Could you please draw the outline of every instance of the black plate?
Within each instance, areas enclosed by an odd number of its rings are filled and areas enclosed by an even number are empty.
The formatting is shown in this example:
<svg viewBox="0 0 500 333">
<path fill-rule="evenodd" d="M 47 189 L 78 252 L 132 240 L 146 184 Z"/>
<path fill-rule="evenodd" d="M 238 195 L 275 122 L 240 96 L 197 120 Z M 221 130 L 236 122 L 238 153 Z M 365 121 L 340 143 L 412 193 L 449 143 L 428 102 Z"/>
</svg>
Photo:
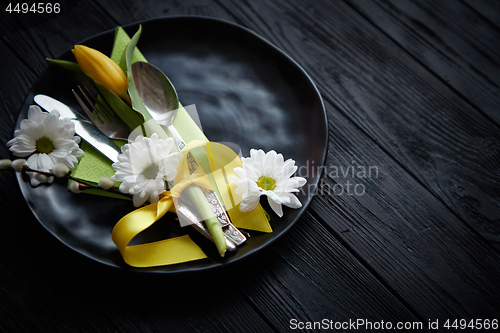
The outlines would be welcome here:
<svg viewBox="0 0 500 333">
<path fill-rule="evenodd" d="M 207 259 L 175 265 L 143 269 L 136 269 L 125 264 L 111 239 L 111 231 L 115 223 L 134 208 L 130 202 L 87 195 L 76 195 L 68 192 L 63 183 L 32 188 L 25 177 L 19 177 L 21 190 L 35 216 L 45 228 L 67 246 L 80 253 L 102 263 L 131 270 L 168 273 L 193 271 L 213 268 L 240 260 L 262 249 L 280 237 L 292 227 L 306 209 L 311 200 L 311 193 L 318 184 L 320 176 L 318 171 L 325 161 L 327 146 L 327 126 L 326 115 L 321 97 L 313 82 L 301 67 L 284 53 L 264 39 L 251 31 L 235 24 L 215 19 L 190 16 L 163 18 L 142 22 L 143 32 L 138 46 L 148 60 L 164 71 L 173 82 L 184 105 L 196 105 L 205 134 L 213 141 L 232 142 L 238 144 L 242 149 L 243 156 L 248 156 L 250 148 L 261 148 L 267 151 L 274 149 L 288 158 L 294 158 L 308 182 L 303 193 L 298 194 L 303 206 L 300 210 L 284 208 L 284 217 L 280 219 L 268 207 L 274 232 L 270 234 L 253 232 L 247 243 L 225 259 Z M 31 89 L 22 107 L 17 126 L 26 116 L 28 107 L 32 104 L 33 96 L 39 93 L 47 94 L 77 108 L 70 90 L 77 84 L 64 69 L 50 65 Z M 108 54 L 111 50 L 114 34 L 113 29 L 80 42 Z M 153 228 L 155 235 L 161 235 L 174 225 L 173 216 L 169 214 Z M 124 27 L 131 37 L 138 29 L 138 23 Z M 69 50 L 60 58 L 73 60 Z M 182 228 L 182 233 L 193 228 Z"/>
</svg>

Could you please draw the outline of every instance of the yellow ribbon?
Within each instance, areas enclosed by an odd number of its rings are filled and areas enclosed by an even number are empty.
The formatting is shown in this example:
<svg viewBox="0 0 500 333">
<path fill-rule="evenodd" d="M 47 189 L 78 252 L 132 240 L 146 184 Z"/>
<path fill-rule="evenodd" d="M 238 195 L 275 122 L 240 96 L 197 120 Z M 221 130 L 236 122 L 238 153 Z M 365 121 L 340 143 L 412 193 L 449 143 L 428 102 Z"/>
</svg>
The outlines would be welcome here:
<svg viewBox="0 0 500 333">
<path fill-rule="evenodd" d="M 112 233 L 112 238 L 126 263 L 135 267 L 146 267 L 168 265 L 206 258 L 205 254 L 197 244 L 187 235 L 163 240 L 155 242 L 128 246 L 133 238 L 148 228 L 163 217 L 169 211 L 175 211 L 176 200 L 180 197 L 183 189 L 193 184 L 216 191 L 219 195 L 225 207 L 232 222 L 236 227 L 264 232 L 272 232 L 264 211 L 260 205 L 254 210 L 250 212 L 241 212 L 238 206 L 242 198 L 234 193 L 236 186 L 230 176 L 235 175 L 233 168 L 242 166 L 240 158 L 228 147 L 222 144 L 196 141 L 192 141 L 182 151 L 182 156 L 174 182 L 175 186 L 169 191 L 163 193 L 158 202 L 140 208 L 124 216 L 114 227 Z M 193 160 L 188 158 L 189 153 L 195 156 L 199 165 L 192 174 L 189 167 Z"/>
</svg>

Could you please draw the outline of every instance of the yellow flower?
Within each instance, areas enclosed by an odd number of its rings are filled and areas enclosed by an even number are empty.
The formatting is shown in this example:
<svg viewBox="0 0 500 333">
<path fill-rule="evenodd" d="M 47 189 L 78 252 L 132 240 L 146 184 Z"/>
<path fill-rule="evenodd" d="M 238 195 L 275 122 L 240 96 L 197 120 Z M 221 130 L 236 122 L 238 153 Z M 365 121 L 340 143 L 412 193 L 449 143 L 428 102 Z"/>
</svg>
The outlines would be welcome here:
<svg viewBox="0 0 500 333">
<path fill-rule="evenodd" d="M 123 70 L 114 62 L 108 57 L 102 53 L 94 49 L 81 45 L 75 45 L 72 50 L 77 62 L 85 73 L 90 76 L 96 81 L 125 100 L 130 103 L 130 98 L 127 92 L 128 86 L 127 77 Z"/>
</svg>

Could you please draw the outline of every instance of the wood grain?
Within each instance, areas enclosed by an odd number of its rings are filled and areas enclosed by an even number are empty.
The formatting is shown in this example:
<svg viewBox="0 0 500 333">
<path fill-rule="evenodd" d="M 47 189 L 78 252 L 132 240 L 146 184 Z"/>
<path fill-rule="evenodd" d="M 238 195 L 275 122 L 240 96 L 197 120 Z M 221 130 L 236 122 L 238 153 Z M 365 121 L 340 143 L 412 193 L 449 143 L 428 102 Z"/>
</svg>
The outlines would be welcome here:
<svg viewBox="0 0 500 333">
<path fill-rule="evenodd" d="M 490 22 L 500 28 L 500 5 L 497 1 L 493 0 L 463 0 L 468 5 L 474 10 L 490 21 Z"/>
<path fill-rule="evenodd" d="M 332 170 L 336 167 L 347 168 L 352 165 L 363 166 L 377 165 L 379 172 L 377 177 L 338 176 L 328 171 L 323 179 L 323 189 L 313 203 L 313 211 L 342 238 L 355 253 L 384 280 L 424 318 L 437 318 L 446 320 L 452 313 L 467 318 L 474 318 L 487 312 L 491 315 L 498 316 L 496 311 L 491 312 L 490 307 L 498 308 L 498 297 L 500 290 L 496 277 L 500 273 L 496 264 L 500 259 L 498 252 L 490 246 L 486 245 L 483 238 L 461 221 L 420 184 L 407 175 L 405 170 L 395 163 L 379 148 L 360 135 L 353 135 L 357 131 L 348 121 L 337 115 L 336 120 L 330 122 L 332 136 L 326 170 Z M 339 188 L 347 189 L 348 182 L 362 186 L 366 191 L 361 195 L 350 195 L 346 192 L 340 192 Z"/>
<path fill-rule="evenodd" d="M 353 318 L 362 318 L 373 321 L 380 317 L 392 322 L 403 321 L 418 322 L 422 320 L 408 310 L 405 303 L 378 281 L 376 277 L 353 256 L 312 214 L 306 214 L 287 236 L 263 255 L 270 259 L 256 271 L 257 282 L 245 288 L 248 298 L 279 331 L 286 331 L 290 326 L 290 320 L 320 322 L 324 319 L 334 322 L 347 322 Z M 304 237 L 304 235 L 316 235 L 311 238 Z"/>
<path fill-rule="evenodd" d="M 497 123 L 500 124 L 498 99 L 493 97 L 500 95 L 500 32 L 496 26 L 487 21 L 479 14 L 474 12 L 465 4 L 460 1 L 448 1 L 444 2 L 428 1 L 355 1 L 348 1 L 353 7 L 402 48 L 412 55 L 416 62 L 420 63 L 453 89 L 464 99 Z M 486 36 L 478 39 L 477 36 Z"/>
</svg>

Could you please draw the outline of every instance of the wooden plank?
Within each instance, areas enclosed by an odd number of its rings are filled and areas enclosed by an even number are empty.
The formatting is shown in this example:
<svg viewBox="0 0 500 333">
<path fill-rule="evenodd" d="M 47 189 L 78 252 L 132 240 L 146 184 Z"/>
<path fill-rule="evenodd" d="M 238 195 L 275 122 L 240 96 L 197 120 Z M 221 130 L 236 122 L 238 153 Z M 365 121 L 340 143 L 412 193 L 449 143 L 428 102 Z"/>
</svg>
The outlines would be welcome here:
<svg viewBox="0 0 500 333">
<path fill-rule="evenodd" d="M 287 331 L 297 326 L 299 322 L 312 322 L 321 327 L 334 330 L 335 324 L 360 319 L 379 322 L 382 320 L 396 324 L 401 321 L 422 323 L 422 319 L 416 316 L 395 296 L 343 246 L 312 214 L 306 213 L 293 229 L 281 240 L 271 248 L 258 255 L 249 263 L 243 263 L 239 271 L 253 275 L 254 282 L 246 286 L 245 293 L 249 299 L 277 331 Z"/>
<path fill-rule="evenodd" d="M 209 272 L 171 276 L 160 274 L 129 274 L 123 271 L 107 272 L 105 280 L 112 283 L 107 285 L 108 293 L 111 297 L 108 304 L 111 308 L 109 318 L 119 319 L 122 314 L 136 318 L 141 318 L 142 322 L 154 332 L 162 331 L 183 332 L 244 332 L 253 327 L 256 331 L 270 332 L 271 328 L 260 316 L 259 312 L 249 305 L 242 296 L 246 278 L 233 271 L 216 270 Z M 128 331 L 125 324 L 122 324 L 124 331 Z M 115 325 L 121 325 L 117 319 Z"/>
<path fill-rule="evenodd" d="M 365 1 L 353 0 L 348 3 L 412 56 L 416 61 L 426 67 L 460 95 L 494 120 L 500 125 L 500 99 L 494 97 L 500 96 L 500 64 L 497 60 L 500 56 L 500 30 L 485 19 L 461 1 L 455 0 L 442 2 L 438 1 L 417 1 L 407 0 L 387 1 L 383 0 Z"/>
<path fill-rule="evenodd" d="M 147 319 L 154 331 L 191 332 L 245 332 L 249 331 L 272 332 L 272 328 L 260 317 L 260 313 L 250 306 L 241 295 L 242 283 L 237 274 L 233 279 L 226 279 L 219 272 L 216 276 L 208 274 L 209 278 L 205 275 L 201 274 L 194 278 L 177 277 L 166 281 L 162 277 L 163 283 L 158 279 L 153 284 L 156 294 L 144 295 L 133 305 L 134 311 L 138 311 L 142 317 Z M 158 289 L 163 287 L 164 291 Z"/>
<path fill-rule="evenodd" d="M 38 77 L 47 66 L 46 58 L 53 58 L 58 57 L 63 53 L 70 49 L 75 44 L 83 39 L 103 31 L 114 28 L 117 24 L 93 1 L 80 1 L 75 5 L 66 6 L 67 11 L 63 14 L 53 18 L 49 14 L 45 14 L 48 20 L 36 26 L 30 26 L 28 21 L 15 19 L 15 14 L 11 14 L 1 13 L 8 18 L 0 21 L 0 29 L 3 33 L 3 39 L 8 48 L 21 59 L 24 64 L 28 65 Z M 37 52 L 23 52 L 28 49 Z"/>
<path fill-rule="evenodd" d="M 222 19 L 231 19 L 232 15 L 219 4 L 218 1 L 210 0 L 196 0 L 184 1 L 173 3 L 166 1 L 157 1 L 151 2 L 146 6 L 138 2 L 134 4 L 129 1 L 122 0 L 110 2 L 99 2 L 99 5 L 112 16 L 114 21 L 121 25 L 131 24 L 140 21 L 166 16 L 189 15 L 196 15 L 208 17 L 214 17 Z"/>
<path fill-rule="evenodd" d="M 8 156 L 6 145 L 8 138 L 12 136 L 14 125 L 17 119 L 16 115 L 25 95 L 36 77 L 28 66 L 24 63 L 0 40 L 0 54 L 4 62 L 9 64 L 9 66 L 0 66 L 0 76 L 3 80 L 0 80 L 0 103 L 2 107 L 0 111 L 2 115 L 2 126 L 0 126 L 0 133 L 1 137 L 0 146 L 0 153 L 4 156 Z"/>
<path fill-rule="evenodd" d="M 24 203 L 14 183 L 12 188 L 2 187 L 1 192 L 4 211 L 17 212 L 14 218 L 3 219 L 0 228 L 0 258 L 3 270 L 0 276 L 1 313 L 0 330 L 5 332 L 30 331 L 115 332 L 156 332 L 168 328 L 175 332 L 203 332 L 246 331 L 251 327 L 263 332 L 270 331 L 269 326 L 245 299 L 240 279 L 232 278 L 233 287 L 222 282 L 228 279 L 227 272 L 219 270 L 211 274 L 199 274 L 188 276 L 172 276 L 130 273 L 107 267 L 92 261 L 68 249 L 40 226 Z M 15 177 L 8 173 L 0 173 L 1 180 Z M 231 277 L 238 277 L 237 271 Z"/>
<path fill-rule="evenodd" d="M 466 3 L 472 8 L 489 20 L 490 22 L 500 28 L 500 3 L 495 0 L 464 0 L 465 4 Z"/>
<path fill-rule="evenodd" d="M 330 117 L 330 129 L 333 139 L 329 147 L 329 154 L 325 176 L 317 198 L 313 201 L 312 208 L 338 235 L 404 299 L 424 318 L 445 320 L 452 317 L 463 318 L 478 318 L 487 314 L 492 318 L 498 315 L 500 286 L 496 277 L 500 272 L 497 264 L 500 259 L 499 253 L 485 243 L 484 239 L 461 221 L 399 165 L 393 161 L 375 144 L 361 135 L 356 135 L 356 127 L 336 113 L 335 118 Z M 359 171 L 371 166 L 378 168 L 370 174 Z M 336 172 L 354 167 L 355 172 Z"/>
</svg>

